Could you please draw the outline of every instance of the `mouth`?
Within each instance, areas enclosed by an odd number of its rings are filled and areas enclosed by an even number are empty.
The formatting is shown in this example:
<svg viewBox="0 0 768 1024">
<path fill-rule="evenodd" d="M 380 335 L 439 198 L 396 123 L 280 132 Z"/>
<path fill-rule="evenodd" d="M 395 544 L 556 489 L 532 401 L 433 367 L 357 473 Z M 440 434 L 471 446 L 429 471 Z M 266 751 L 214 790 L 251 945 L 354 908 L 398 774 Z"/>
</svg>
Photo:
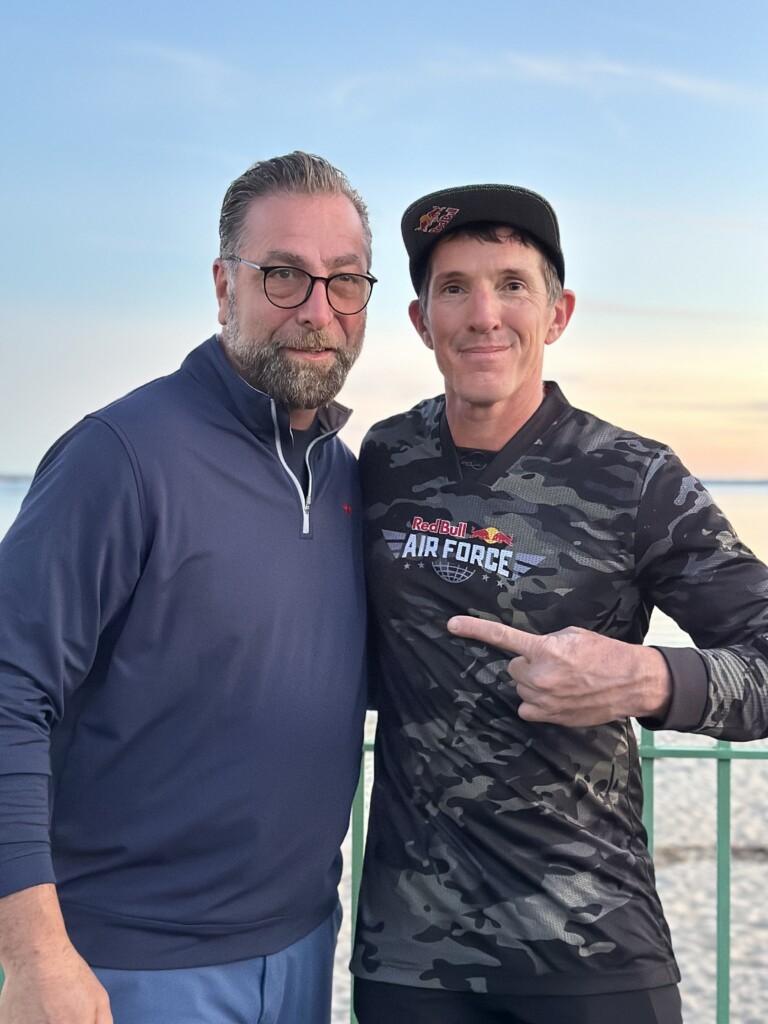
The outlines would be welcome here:
<svg viewBox="0 0 768 1024">
<path fill-rule="evenodd" d="M 335 358 L 337 354 L 336 349 L 332 348 L 303 347 L 289 346 L 285 346 L 283 349 L 290 357 L 312 362 L 319 361 L 329 358 Z"/>
<path fill-rule="evenodd" d="M 280 348 L 291 357 L 309 361 L 323 360 L 337 355 L 339 348 L 337 341 L 324 331 L 308 331 L 289 337 L 284 337 L 281 342 Z"/>
<path fill-rule="evenodd" d="M 489 343 L 481 345 L 475 345 L 460 350 L 460 354 L 464 357 L 484 357 L 493 356 L 498 354 L 505 353 L 510 349 L 508 345 L 495 343 L 493 344 Z"/>
</svg>

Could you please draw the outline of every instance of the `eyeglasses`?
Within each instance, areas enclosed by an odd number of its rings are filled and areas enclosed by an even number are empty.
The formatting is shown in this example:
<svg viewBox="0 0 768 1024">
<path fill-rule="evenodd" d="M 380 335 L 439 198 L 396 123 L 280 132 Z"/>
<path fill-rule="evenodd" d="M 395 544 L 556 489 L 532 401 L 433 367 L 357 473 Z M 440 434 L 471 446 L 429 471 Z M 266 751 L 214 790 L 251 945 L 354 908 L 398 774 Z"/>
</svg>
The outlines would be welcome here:
<svg viewBox="0 0 768 1024">
<path fill-rule="evenodd" d="M 280 308 L 289 309 L 298 307 L 309 299 L 316 282 L 324 283 L 328 303 L 335 312 L 345 315 L 353 315 L 363 310 L 369 301 L 376 278 L 368 274 L 341 273 L 325 277 L 313 275 L 294 267 L 284 266 L 262 266 L 238 257 L 232 256 L 223 259 L 244 264 L 262 272 L 265 295 L 271 303 Z"/>
</svg>

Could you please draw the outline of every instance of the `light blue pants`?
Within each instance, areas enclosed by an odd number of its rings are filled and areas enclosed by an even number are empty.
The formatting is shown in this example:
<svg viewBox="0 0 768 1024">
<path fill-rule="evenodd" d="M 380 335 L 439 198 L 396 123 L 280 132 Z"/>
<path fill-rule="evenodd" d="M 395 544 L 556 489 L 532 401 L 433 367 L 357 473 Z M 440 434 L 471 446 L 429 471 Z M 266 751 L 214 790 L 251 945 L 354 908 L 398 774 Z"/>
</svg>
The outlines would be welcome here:
<svg viewBox="0 0 768 1024">
<path fill-rule="evenodd" d="M 244 961 L 198 968 L 150 971 L 139 971 L 92 968 L 109 994 L 114 1024 L 330 1024 L 334 950 L 341 919 L 340 906 L 327 920 L 311 933 L 281 952 Z"/>
</svg>

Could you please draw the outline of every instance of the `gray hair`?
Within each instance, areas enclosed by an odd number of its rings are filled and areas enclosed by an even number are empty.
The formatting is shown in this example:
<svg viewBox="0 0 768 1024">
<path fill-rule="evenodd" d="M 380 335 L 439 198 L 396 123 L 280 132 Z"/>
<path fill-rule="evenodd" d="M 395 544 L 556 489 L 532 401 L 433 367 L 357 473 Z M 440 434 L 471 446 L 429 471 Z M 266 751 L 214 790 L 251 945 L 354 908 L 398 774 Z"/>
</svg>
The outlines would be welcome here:
<svg viewBox="0 0 768 1024">
<path fill-rule="evenodd" d="M 526 247 L 532 248 L 540 253 L 548 302 L 550 307 L 562 296 L 563 290 L 555 265 L 533 236 L 510 225 L 490 222 L 478 222 L 447 231 L 438 244 L 449 238 L 460 237 L 469 237 L 482 241 L 499 243 L 511 239 Z M 429 263 L 418 295 L 419 308 L 422 316 L 426 316 L 426 306 L 431 277 L 430 272 L 431 268 Z M 436 246 L 430 254 L 430 259 L 435 250 Z"/>
<path fill-rule="evenodd" d="M 236 254 L 242 244 L 245 218 L 251 203 L 256 199 L 276 194 L 327 195 L 342 195 L 350 200 L 359 214 L 363 230 L 368 261 L 370 267 L 372 238 L 366 205 L 359 193 L 353 189 L 345 175 L 322 157 L 300 151 L 295 151 L 289 154 L 257 162 L 230 184 L 222 204 L 219 226 L 220 246 L 220 257 L 225 258 Z"/>
</svg>

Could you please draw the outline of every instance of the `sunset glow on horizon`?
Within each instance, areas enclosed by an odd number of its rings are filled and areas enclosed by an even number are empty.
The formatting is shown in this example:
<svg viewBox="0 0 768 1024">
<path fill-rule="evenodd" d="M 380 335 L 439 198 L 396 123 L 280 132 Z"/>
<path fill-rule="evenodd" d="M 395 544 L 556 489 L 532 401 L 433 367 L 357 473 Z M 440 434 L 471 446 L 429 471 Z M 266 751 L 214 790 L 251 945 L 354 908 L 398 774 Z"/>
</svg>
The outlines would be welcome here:
<svg viewBox="0 0 768 1024">
<path fill-rule="evenodd" d="M 564 336 L 546 353 L 545 375 L 557 380 L 571 403 L 673 447 L 693 472 L 704 478 L 768 479 L 768 192 L 768 64 L 764 56 L 768 8 L 762 0 L 735 0 L 730 6 L 650 0 L 639 8 L 598 0 L 551 0 L 546 5 L 433 3 L 368 6 L 293 4 L 290 9 L 233 0 L 220 19 L 201 1 L 115 5 L 76 0 L 67 5 L 14 5 L 3 14 L 4 136 L 9 141 L 2 167 L 4 234 L 0 473 L 31 473 L 49 445 L 83 415 L 179 365 L 188 351 L 218 330 L 211 264 L 218 251 L 218 214 L 227 184 L 254 161 L 298 149 L 319 153 L 341 168 L 370 205 L 376 278 L 364 353 L 340 398 L 357 409 L 345 436 L 354 449 L 369 424 L 443 389 L 432 360 L 409 325 L 406 306 L 413 296 L 399 226 L 402 210 L 419 195 L 458 183 L 503 182 L 529 187 L 549 198 L 560 218 L 568 285 L 577 295 L 576 313 Z"/>
</svg>

